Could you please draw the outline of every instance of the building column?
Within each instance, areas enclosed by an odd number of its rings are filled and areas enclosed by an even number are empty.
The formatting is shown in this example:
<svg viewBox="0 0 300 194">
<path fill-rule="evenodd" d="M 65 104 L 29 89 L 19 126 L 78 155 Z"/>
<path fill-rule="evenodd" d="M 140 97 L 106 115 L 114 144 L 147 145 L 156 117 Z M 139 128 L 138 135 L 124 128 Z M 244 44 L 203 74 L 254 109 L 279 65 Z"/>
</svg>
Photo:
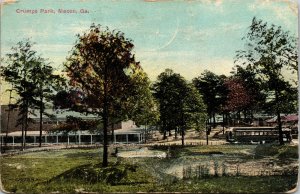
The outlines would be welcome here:
<svg viewBox="0 0 300 194">
<path fill-rule="evenodd" d="M 128 145 L 128 134 L 126 134 L 126 142 Z"/>
<path fill-rule="evenodd" d="M 36 136 L 34 136 L 34 144 L 36 144 Z"/>
<path fill-rule="evenodd" d="M 140 143 L 140 137 L 141 139 L 140 134 L 140 132 L 138 135 L 138 143 Z"/>
<path fill-rule="evenodd" d="M 14 147 L 14 136 L 12 136 L 12 143 Z"/>
<path fill-rule="evenodd" d="M 56 144 L 58 144 L 58 135 L 56 135 Z"/>
<path fill-rule="evenodd" d="M 45 136 L 45 143 L 47 143 L 47 136 L 45 134 L 44 138 Z"/>
<path fill-rule="evenodd" d="M 90 142 L 92 146 L 92 135 L 90 135 L 91 141 Z"/>
<path fill-rule="evenodd" d="M 69 145 L 69 135 L 67 135 L 67 145 Z"/>
<path fill-rule="evenodd" d="M 78 136 L 79 142 L 79 146 L 81 143 L 81 135 L 79 133 L 79 138 Z"/>
<path fill-rule="evenodd" d="M 116 134 L 114 134 L 114 145 L 116 142 Z"/>
</svg>

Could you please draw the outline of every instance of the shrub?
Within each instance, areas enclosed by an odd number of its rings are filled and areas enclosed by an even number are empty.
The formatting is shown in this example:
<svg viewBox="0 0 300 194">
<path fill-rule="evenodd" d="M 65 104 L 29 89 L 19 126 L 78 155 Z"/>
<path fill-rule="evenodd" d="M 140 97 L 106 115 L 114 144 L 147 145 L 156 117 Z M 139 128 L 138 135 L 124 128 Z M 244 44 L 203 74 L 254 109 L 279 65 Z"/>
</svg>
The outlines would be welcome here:
<svg viewBox="0 0 300 194">
<path fill-rule="evenodd" d="M 279 145 L 269 144 L 262 144 L 258 145 L 255 149 L 255 158 L 261 158 L 267 156 L 274 156 L 279 153 L 280 146 Z"/>
<path fill-rule="evenodd" d="M 109 184 L 114 185 L 118 183 L 127 176 L 127 172 L 128 170 L 133 171 L 137 170 L 135 166 L 121 164 L 117 164 L 106 167 L 103 167 L 99 164 L 94 165 L 90 164 L 86 165 L 84 165 L 77 167 L 76 167 L 65 172 L 50 180 L 50 181 L 57 180 L 68 180 L 72 179 L 79 180 L 89 183 L 93 183 L 102 182 Z"/>
<path fill-rule="evenodd" d="M 296 159 L 298 158 L 298 147 L 294 146 L 293 147 L 291 146 L 283 146 L 279 151 L 278 157 L 281 159 L 293 158 Z"/>
</svg>

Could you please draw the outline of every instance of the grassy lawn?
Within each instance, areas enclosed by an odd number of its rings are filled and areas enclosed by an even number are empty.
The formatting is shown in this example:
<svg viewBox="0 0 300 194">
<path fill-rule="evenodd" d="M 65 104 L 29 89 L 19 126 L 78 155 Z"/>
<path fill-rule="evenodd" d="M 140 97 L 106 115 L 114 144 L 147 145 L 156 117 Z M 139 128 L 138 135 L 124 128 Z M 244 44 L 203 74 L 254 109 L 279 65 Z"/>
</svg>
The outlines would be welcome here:
<svg viewBox="0 0 300 194">
<path fill-rule="evenodd" d="M 260 156 L 265 152 L 264 148 L 258 148 L 255 146 L 220 145 L 222 146 L 207 146 L 187 147 L 183 149 L 178 147 L 172 148 L 170 151 L 174 158 L 168 159 L 148 158 L 138 159 L 118 159 L 112 156 L 109 158 L 110 166 L 106 172 L 99 164 L 101 161 L 101 151 L 98 149 L 68 149 L 56 151 L 38 152 L 6 157 L 1 157 L 1 176 L 3 185 L 5 190 L 20 193 L 36 193 L 53 192 L 70 193 L 86 191 L 101 192 L 115 192 L 119 191 L 136 192 L 140 191 L 145 192 L 166 192 L 179 191 L 213 193 L 217 192 L 232 193 L 259 193 L 282 192 L 287 191 L 296 187 L 297 180 L 297 176 L 293 175 L 279 176 L 258 176 L 254 177 L 238 176 L 209 177 L 205 178 L 183 180 L 164 174 L 160 171 L 174 161 L 181 160 L 185 161 L 192 157 L 196 160 L 202 160 L 201 154 L 214 153 L 221 153 L 225 155 L 237 155 L 242 157 L 259 152 Z M 295 154 L 297 147 L 279 147 L 275 155 L 279 158 L 284 156 L 297 157 Z M 100 174 L 98 182 L 89 178 L 89 176 L 94 178 Z M 118 179 L 118 182 L 109 182 L 109 178 Z M 156 148 L 164 151 L 167 148 Z"/>
</svg>

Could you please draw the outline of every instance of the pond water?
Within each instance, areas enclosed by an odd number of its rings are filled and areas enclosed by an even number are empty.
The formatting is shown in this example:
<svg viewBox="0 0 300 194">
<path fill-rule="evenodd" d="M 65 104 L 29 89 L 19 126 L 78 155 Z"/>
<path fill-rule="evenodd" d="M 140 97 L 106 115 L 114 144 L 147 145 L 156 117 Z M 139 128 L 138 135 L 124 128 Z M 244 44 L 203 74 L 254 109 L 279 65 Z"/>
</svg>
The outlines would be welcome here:
<svg viewBox="0 0 300 194">
<path fill-rule="evenodd" d="M 194 158 L 192 159 L 175 159 L 166 167 L 163 170 L 165 173 L 176 177 L 181 179 L 184 178 L 198 178 L 206 176 L 259 176 L 282 175 L 286 175 L 297 174 L 298 170 L 298 164 L 297 160 L 284 161 L 271 158 L 257 159 L 243 159 L 232 157 L 228 157 L 220 155 L 216 156 L 212 155 L 211 156 Z"/>
</svg>

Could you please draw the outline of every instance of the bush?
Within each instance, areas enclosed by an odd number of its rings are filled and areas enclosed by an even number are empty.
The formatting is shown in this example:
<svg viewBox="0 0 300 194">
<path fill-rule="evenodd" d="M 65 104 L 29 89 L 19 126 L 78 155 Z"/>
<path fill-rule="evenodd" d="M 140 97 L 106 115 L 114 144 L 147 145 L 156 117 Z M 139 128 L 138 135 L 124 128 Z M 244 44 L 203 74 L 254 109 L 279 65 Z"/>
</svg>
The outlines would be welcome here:
<svg viewBox="0 0 300 194">
<path fill-rule="evenodd" d="M 273 156 L 277 157 L 281 159 L 295 158 L 296 160 L 298 157 L 298 148 L 295 146 L 286 145 L 268 144 L 260 144 L 262 145 L 258 145 L 255 149 L 255 158 L 261 158 L 267 156 Z"/>
<path fill-rule="evenodd" d="M 283 146 L 279 151 L 278 157 L 281 159 L 285 159 L 290 158 L 298 159 L 298 147 L 296 146 Z"/>
<path fill-rule="evenodd" d="M 102 182 L 109 184 L 114 185 L 118 183 L 127 176 L 127 172 L 128 170 L 133 171 L 135 171 L 135 166 L 120 164 L 116 164 L 111 166 L 105 167 L 103 167 L 99 164 L 94 165 L 90 164 L 86 165 L 83 165 L 69 170 L 59 175 L 50 181 L 55 180 L 68 180 L 72 179 L 79 180 L 89 183 L 93 183 Z"/>
<path fill-rule="evenodd" d="M 262 144 L 258 145 L 255 149 L 255 158 L 261 158 L 267 156 L 274 156 L 279 153 L 280 146 L 279 145 L 269 144 Z"/>
</svg>

